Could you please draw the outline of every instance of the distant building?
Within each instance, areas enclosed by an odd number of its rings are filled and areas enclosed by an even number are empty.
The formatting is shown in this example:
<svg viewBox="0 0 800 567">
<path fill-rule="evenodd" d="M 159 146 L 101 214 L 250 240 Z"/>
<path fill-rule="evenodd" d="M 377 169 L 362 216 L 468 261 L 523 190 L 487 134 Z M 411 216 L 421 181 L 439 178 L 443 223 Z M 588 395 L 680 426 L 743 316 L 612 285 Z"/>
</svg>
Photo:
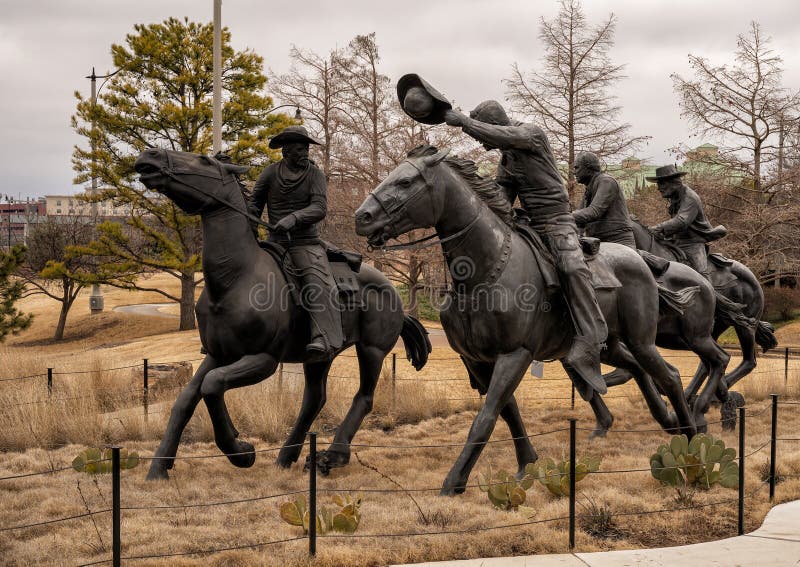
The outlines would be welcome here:
<svg viewBox="0 0 800 567">
<path fill-rule="evenodd" d="M 7 248 L 19 243 L 25 243 L 31 231 L 36 224 L 46 219 L 46 207 L 44 198 L 35 200 L 0 202 L 0 247 Z"/>
<path fill-rule="evenodd" d="M 45 197 L 46 203 L 46 212 L 47 216 L 85 216 L 90 217 L 96 215 L 99 217 L 126 217 L 131 215 L 132 207 L 128 204 L 116 206 L 110 201 L 103 201 L 95 203 L 90 203 L 79 198 L 79 195 L 48 195 Z"/>
</svg>

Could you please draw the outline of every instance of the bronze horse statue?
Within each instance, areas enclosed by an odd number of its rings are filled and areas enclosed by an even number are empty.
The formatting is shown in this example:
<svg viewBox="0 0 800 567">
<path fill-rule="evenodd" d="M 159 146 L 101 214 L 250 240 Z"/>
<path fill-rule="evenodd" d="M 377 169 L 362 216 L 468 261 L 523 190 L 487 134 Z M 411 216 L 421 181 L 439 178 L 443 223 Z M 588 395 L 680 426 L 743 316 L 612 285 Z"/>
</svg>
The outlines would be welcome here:
<svg viewBox="0 0 800 567">
<path fill-rule="evenodd" d="M 760 320 L 764 309 L 764 295 L 758 280 L 749 268 L 735 260 L 719 261 L 709 256 L 708 267 L 712 283 L 717 293 L 717 304 L 712 335 L 715 341 L 728 327 L 733 327 L 740 344 L 742 355 L 742 361 L 735 369 L 723 377 L 720 395 L 724 393 L 756 367 L 756 345 L 761 346 L 763 353 L 777 346 L 773 325 Z M 680 263 L 685 257 L 682 251 L 665 240 L 656 237 L 633 216 L 631 222 L 637 247 L 665 259 Z M 687 399 L 693 400 L 709 371 L 702 359 L 686 393 Z M 625 376 L 618 374 L 613 383 L 621 383 Z M 720 396 L 720 401 L 724 401 L 724 396 Z"/>
<path fill-rule="evenodd" d="M 486 395 L 484 403 L 474 420 L 465 446 L 443 483 L 441 494 L 450 495 L 464 491 L 469 475 L 501 415 L 513 435 L 519 470 L 537 458 L 522 421 L 514 394 L 532 361 L 564 358 L 574 337 L 573 325 L 561 292 L 549 292 L 537 255 L 507 221 L 488 207 L 501 212 L 500 199 L 508 213 L 509 204 L 497 185 L 480 178 L 473 163 L 446 158 L 448 151 L 425 147 L 416 149 L 379 184 L 356 211 L 356 231 L 375 247 L 415 228 L 435 228 L 455 286 L 452 301 L 439 312 L 448 341 Z M 657 284 L 649 268 L 637 253 L 623 245 L 603 244 L 596 260 L 604 262 L 621 285 L 613 290 L 598 290 L 597 297 L 609 327 L 609 336 L 601 357 L 603 362 L 629 370 L 635 377 L 651 376 L 670 401 L 676 413 L 667 412 L 658 392 L 644 392 L 663 427 L 692 436 L 696 431 L 694 419 L 685 398 L 678 370 L 665 362 L 654 345 L 660 304 Z M 596 382 L 578 390 L 585 399 L 595 399 L 594 392 L 606 392 L 599 375 Z"/>
<path fill-rule="evenodd" d="M 250 467 L 256 459 L 253 445 L 239 439 L 223 398 L 226 390 L 256 384 L 274 373 L 280 362 L 304 363 L 305 391 L 297 421 L 276 459 L 279 466 L 288 467 L 299 458 L 306 434 L 325 403 L 327 376 L 334 357 L 309 362 L 305 350 L 309 332 L 308 315 L 289 291 L 291 283 L 277 259 L 258 245 L 249 225 L 243 196 L 234 175 L 248 168 L 222 163 L 207 156 L 161 149 L 148 149 L 141 153 L 134 165 L 142 183 L 171 199 L 186 214 L 201 216 L 203 235 L 202 262 L 205 284 L 196 306 L 199 333 L 206 355 L 194 376 L 175 401 L 165 433 L 149 469 L 147 479 L 166 479 L 173 464 L 182 433 L 201 398 L 205 402 L 212 421 L 216 444 L 236 467 Z M 371 411 L 374 392 L 386 356 L 402 336 L 409 359 L 418 370 L 426 363 L 431 347 L 426 332 L 416 319 L 403 314 L 400 296 L 381 272 L 364 264 L 355 276 L 362 291 L 362 301 L 352 313 L 342 315 L 352 321 L 341 350 L 355 344 L 360 370 L 360 385 L 350 408 L 329 448 L 318 458 L 325 469 L 346 465 L 350 456 L 350 443 L 365 416 Z"/>
</svg>

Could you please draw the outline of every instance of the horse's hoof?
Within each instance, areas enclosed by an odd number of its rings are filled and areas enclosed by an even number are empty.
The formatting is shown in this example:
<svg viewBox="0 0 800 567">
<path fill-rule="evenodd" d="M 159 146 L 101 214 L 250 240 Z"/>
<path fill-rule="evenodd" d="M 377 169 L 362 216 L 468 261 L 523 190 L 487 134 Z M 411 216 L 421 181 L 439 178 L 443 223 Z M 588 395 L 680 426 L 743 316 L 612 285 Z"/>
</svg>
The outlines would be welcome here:
<svg viewBox="0 0 800 567">
<path fill-rule="evenodd" d="M 608 432 L 608 429 L 602 428 L 594 428 L 590 433 L 588 437 L 589 441 L 598 438 L 605 438 Z"/>
<path fill-rule="evenodd" d="M 440 491 L 439 496 L 455 496 L 461 494 L 465 492 L 465 488 L 464 483 L 457 485 L 452 484 L 446 482 Z"/>
<path fill-rule="evenodd" d="M 153 481 L 168 480 L 169 476 L 166 466 L 159 464 L 158 465 L 154 462 L 150 468 L 146 477 L 146 481 Z"/>
<path fill-rule="evenodd" d="M 253 445 L 245 441 L 237 441 L 236 445 L 237 447 L 235 454 L 231 454 L 227 455 L 230 462 L 235 466 L 241 468 L 248 468 L 254 465 L 256 457 Z"/>
<path fill-rule="evenodd" d="M 323 476 L 327 476 L 332 469 L 343 467 L 350 463 L 350 453 L 328 450 L 317 452 L 317 469 Z M 310 454 L 307 458 L 303 468 L 304 472 L 310 470 Z"/>
</svg>

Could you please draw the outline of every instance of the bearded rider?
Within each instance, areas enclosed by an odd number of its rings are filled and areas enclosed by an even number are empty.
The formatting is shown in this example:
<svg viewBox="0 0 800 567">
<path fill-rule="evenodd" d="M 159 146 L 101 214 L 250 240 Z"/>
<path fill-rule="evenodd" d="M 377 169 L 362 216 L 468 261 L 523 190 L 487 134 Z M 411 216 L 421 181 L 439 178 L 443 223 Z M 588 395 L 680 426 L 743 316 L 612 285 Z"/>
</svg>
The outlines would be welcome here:
<svg viewBox="0 0 800 567">
<path fill-rule="evenodd" d="M 288 126 L 270 141 L 269 148 L 282 148 L 282 160 L 266 167 L 258 178 L 248 205 L 248 211 L 259 219 L 266 205 L 270 227 L 268 240 L 286 248 L 294 269 L 299 274 L 302 286 L 301 300 L 309 315 L 311 323 L 311 339 L 306 348 L 306 353 L 314 359 L 328 358 L 341 348 L 343 342 L 341 316 L 338 304 L 337 287 L 332 275 L 325 248 L 320 240 L 318 224 L 325 218 L 327 210 L 326 183 L 323 172 L 308 157 L 310 144 L 320 144 L 301 126 Z"/>
<path fill-rule="evenodd" d="M 607 327 L 597 301 L 580 244 L 577 227 L 571 214 L 567 192 L 545 133 L 537 126 L 511 121 L 500 103 L 491 100 L 480 103 L 468 116 L 456 110 L 448 109 L 443 116 L 448 125 L 460 127 L 466 133 L 483 144 L 487 150 L 499 149 L 502 156 L 495 181 L 504 187 L 512 203 L 517 196 L 531 219 L 531 225 L 541 237 L 556 260 L 563 291 L 576 329 L 576 337 L 563 363 L 590 383 L 600 374 L 599 350 L 607 337 Z"/>
<path fill-rule="evenodd" d="M 645 178 L 651 182 L 655 182 L 662 197 L 669 200 L 669 213 L 672 219 L 648 228 L 655 236 L 668 239 L 685 253 L 689 265 L 706 278 L 710 279 L 707 257 L 707 248 L 706 243 L 723 237 L 728 231 L 722 226 L 712 227 L 705 216 L 701 199 L 697 193 L 683 183 L 681 178 L 687 173 L 678 171 L 674 164 L 656 168 L 655 176 Z"/>
</svg>

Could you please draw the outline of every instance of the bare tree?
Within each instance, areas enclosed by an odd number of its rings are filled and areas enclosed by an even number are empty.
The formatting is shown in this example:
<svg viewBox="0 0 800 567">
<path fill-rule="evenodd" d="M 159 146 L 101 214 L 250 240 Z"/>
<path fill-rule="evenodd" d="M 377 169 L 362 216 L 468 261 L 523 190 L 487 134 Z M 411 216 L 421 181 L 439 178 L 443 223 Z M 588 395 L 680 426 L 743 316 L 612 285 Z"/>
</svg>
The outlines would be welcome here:
<svg viewBox="0 0 800 567">
<path fill-rule="evenodd" d="M 324 57 L 311 51 L 292 46 L 290 51 L 291 67 L 288 73 L 281 75 L 272 75 L 271 82 L 272 90 L 281 101 L 295 105 L 301 110 L 304 122 L 310 131 L 322 144 L 319 150 L 321 157 L 321 168 L 329 182 L 334 168 L 332 158 L 342 125 L 343 111 L 342 95 L 343 89 L 342 75 L 335 70 L 339 59 L 334 51 Z"/>
<path fill-rule="evenodd" d="M 630 125 L 620 121 L 621 108 L 609 89 L 623 77 L 624 65 L 612 64 L 609 53 L 613 46 L 616 21 L 614 14 L 598 26 L 592 27 L 588 23 L 578 0 L 561 0 L 561 8 L 554 20 L 541 19 L 539 35 L 544 47 L 543 61 L 540 69 L 524 73 L 516 63 L 512 66 L 512 77 L 506 80 L 506 96 L 514 110 L 532 119 L 548 133 L 553 150 L 558 160 L 567 163 L 567 183 L 570 199 L 574 201 L 575 181 L 572 167 L 577 151 L 590 150 L 603 158 L 620 157 L 626 153 L 632 153 L 647 137 L 629 135 Z"/>
<path fill-rule="evenodd" d="M 689 54 L 689 62 L 695 76 L 691 81 L 676 74 L 672 75 L 675 90 L 680 97 L 683 116 L 687 118 L 697 132 L 714 137 L 726 145 L 720 149 L 720 155 L 727 160 L 728 165 L 738 164 L 753 181 L 753 189 L 757 192 L 772 190 L 776 183 L 765 182 L 764 176 L 767 163 L 772 157 L 782 167 L 782 160 L 776 159 L 781 150 L 781 134 L 800 103 L 797 93 L 789 93 L 781 84 L 782 75 L 781 58 L 770 48 L 770 38 L 763 38 L 759 24 L 751 22 L 749 32 L 738 36 L 735 65 L 715 65 L 705 58 Z"/>
</svg>

